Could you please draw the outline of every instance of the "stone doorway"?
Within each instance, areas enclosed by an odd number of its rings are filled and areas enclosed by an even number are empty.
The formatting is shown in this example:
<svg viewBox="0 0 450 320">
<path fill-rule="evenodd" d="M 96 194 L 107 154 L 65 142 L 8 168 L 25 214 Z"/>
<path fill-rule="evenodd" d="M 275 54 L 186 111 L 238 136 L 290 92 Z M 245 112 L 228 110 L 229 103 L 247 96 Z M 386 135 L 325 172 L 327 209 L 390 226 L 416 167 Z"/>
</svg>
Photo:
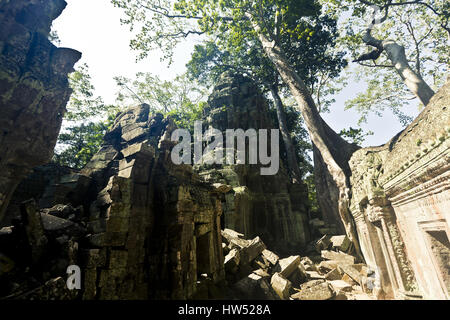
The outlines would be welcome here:
<svg viewBox="0 0 450 320">
<path fill-rule="evenodd" d="M 422 225 L 422 228 L 424 232 L 428 250 L 432 258 L 432 261 L 439 279 L 443 291 L 448 300 L 450 293 L 450 243 L 445 220 L 439 220 L 437 221 L 429 222 Z"/>
<path fill-rule="evenodd" d="M 197 273 L 199 277 L 202 274 L 207 274 L 209 277 L 211 274 L 211 261 L 210 256 L 211 238 L 211 234 L 212 233 L 208 232 L 196 238 L 196 247 L 197 269 Z"/>
</svg>

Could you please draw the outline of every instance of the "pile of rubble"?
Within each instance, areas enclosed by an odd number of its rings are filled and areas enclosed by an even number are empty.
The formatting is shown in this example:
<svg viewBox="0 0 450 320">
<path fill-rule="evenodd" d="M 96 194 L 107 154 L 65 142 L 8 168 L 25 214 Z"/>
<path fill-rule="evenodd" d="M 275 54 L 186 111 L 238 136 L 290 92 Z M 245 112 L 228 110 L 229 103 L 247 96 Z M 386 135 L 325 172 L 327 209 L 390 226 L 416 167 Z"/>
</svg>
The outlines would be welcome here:
<svg viewBox="0 0 450 320">
<path fill-rule="evenodd" d="M 21 217 L 13 219 L 12 226 L 0 228 L 0 299 L 25 299 L 30 300 L 37 299 L 41 300 L 52 299 L 72 299 L 76 297 L 76 292 L 67 290 L 65 276 L 67 267 L 78 263 L 78 255 L 79 245 L 86 233 L 86 222 L 82 220 L 83 212 L 83 207 L 74 208 L 69 205 L 57 205 L 51 208 L 39 210 L 33 199 L 21 204 L 20 209 Z"/>
<path fill-rule="evenodd" d="M 229 291 L 228 298 L 238 299 L 299 300 L 368 300 L 375 299 L 377 283 L 374 271 L 370 270 L 365 264 L 357 263 L 357 259 L 352 254 L 352 245 L 346 235 L 332 236 L 326 235 L 313 243 L 315 252 L 308 251 L 310 257 L 297 255 L 281 259 L 278 255 L 267 249 L 262 240 L 258 237 L 252 240 L 243 239 L 244 235 L 226 228 L 222 232 L 223 248 L 225 258 L 224 262 Z"/>
</svg>

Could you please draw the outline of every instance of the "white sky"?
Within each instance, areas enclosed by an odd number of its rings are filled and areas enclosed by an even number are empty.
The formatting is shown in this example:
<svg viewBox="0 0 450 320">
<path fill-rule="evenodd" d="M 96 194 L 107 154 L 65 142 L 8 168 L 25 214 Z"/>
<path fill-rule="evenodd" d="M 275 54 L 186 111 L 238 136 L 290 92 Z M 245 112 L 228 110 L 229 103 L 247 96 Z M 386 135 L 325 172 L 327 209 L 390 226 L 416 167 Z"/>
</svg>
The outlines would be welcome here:
<svg viewBox="0 0 450 320">
<path fill-rule="evenodd" d="M 185 71 L 185 64 L 189 61 L 191 53 L 196 42 L 195 37 L 188 38 L 186 43 L 180 44 L 175 53 L 173 64 L 168 68 L 165 63 L 160 62 L 160 54 L 156 51 L 150 53 L 147 59 L 136 63 L 137 52 L 130 50 L 129 45 L 131 37 L 128 27 L 120 25 L 120 18 L 123 17 L 122 10 L 113 7 L 109 0 L 66 0 L 68 5 L 60 17 L 55 21 L 53 26 L 61 39 L 61 46 L 75 49 L 83 53 L 83 57 L 79 63 L 88 63 L 92 82 L 96 89 L 96 94 L 102 96 L 106 103 L 114 103 L 116 90 L 116 86 L 113 77 L 118 76 L 134 77 L 137 72 L 151 72 L 165 80 L 169 80 Z M 364 87 L 357 83 L 351 82 L 336 98 L 336 103 L 331 107 L 332 112 L 322 115 L 326 122 L 335 130 L 339 132 L 343 128 L 356 127 L 359 116 L 354 110 L 344 110 L 344 104 L 346 100 L 355 97 Z M 367 138 L 364 146 L 384 144 L 403 128 L 390 111 L 386 111 L 383 118 L 374 115 L 368 116 L 368 124 L 363 124 L 362 128 L 366 131 L 371 130 L 376 134 Z M 419 113 L 415 107 L 410 107 L 404 112 L 414 117 Z"/>
</svg>

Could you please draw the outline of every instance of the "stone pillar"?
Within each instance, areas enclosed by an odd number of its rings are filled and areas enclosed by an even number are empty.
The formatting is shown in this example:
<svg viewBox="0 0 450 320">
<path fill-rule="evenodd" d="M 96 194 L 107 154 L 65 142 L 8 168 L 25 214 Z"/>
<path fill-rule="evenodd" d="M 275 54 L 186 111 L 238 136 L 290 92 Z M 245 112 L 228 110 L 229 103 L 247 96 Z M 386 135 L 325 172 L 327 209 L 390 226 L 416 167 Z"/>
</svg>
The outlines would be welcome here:
<svg viewBox="0 0 450 320">
<path fill-rule="evenodd" d="M 376 197 L 369 200 L 369 222 L 373 224 L 378 224 L 377 232 L 389 276 L 389 281 L 394 293 L 395 298 L 403 299 L 408 295 L 417 296 L 417 285 L 409 262 L 405 254 L 403 241 L 395 221 L 394 211 L 389 201 L 384 197 Z"/>
</svg>

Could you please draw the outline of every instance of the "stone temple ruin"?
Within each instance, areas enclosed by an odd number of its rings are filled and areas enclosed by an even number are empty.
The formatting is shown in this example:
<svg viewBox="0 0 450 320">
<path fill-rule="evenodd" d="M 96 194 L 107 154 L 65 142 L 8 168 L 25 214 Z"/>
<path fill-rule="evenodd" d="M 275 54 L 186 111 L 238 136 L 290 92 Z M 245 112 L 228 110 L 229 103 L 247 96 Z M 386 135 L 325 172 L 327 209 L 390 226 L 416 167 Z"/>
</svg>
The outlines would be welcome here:
<svg viewBox="0 0 450 320">
<path fill-rule="evenodd" d="M 386 298 L 420 297 L 438 299 L 448 299 L 450 292 L 450 262 L 449 223 L 450 193 L 449 188 L 450 148 L 450 80 L 438 91 L 424 110 L 408 127 L 383 146 L 361 149 L 354 154 L 350 162 L 352 170 L 352 191 L 353 195 L 351 210 L 357 226 L 360 242 L 367 264 L 378 268 Z"/>
<path fill-rule="evenodd" d="M 350 160 L 352 193 L 351 209 L 365 261 L 355 259 L 353 245 L 347 238 L 319 219 L 310 217 L 306 186 L 302 183 L 291 183 L 283 162 L 277 175 L 260 176 L 260 165 L 174 165 L 169 156 L 174 144 L 170 138 L 176 127 L 171 119 L 151 112 L 146 104 L 133 107 L 118 114 L 99 151 L 81 171 L 49 164 L 60 128 L 65 106 L 70 95 L 66 77 L 81 54 L 73 50 L 55 47 L 47 40 L 51 23 L 65 8 L 64 0 L 38 1 L 0 2 L 0 106 L 2 130 L 0 142 L 0 299 L 74 299 L 97 300 L 122 299 L 289 299 L 293 300 L 364 299 L 448 299 L 450 291 L 449 192 L 450 81 L 439 90 L 425 109 L 413 123 L 383 146 L 359 149 Z M 203 123 L 223 131 L 229 128 L 274 128 L 266 100 L 252 81 L 240 75 L 224 74 L 215 87 L 204 113 Z M 66 270 L 69 265 L 78 265 L 82 273 L 81 290 L 68 291 L 66 284 Z"/>
</svg>

